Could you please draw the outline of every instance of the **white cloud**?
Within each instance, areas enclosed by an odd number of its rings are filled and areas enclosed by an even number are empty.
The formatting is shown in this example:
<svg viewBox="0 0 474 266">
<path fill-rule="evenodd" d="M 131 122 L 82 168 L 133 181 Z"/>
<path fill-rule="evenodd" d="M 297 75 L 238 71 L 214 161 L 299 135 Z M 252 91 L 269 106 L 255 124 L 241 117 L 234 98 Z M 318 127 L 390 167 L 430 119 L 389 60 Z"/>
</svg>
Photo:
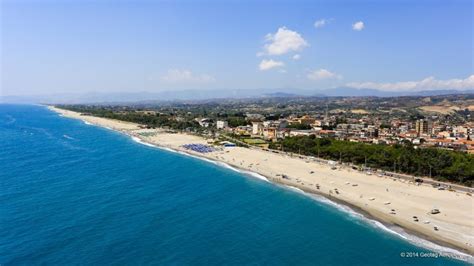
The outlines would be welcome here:
<svg viewBox="0 0 474 266">
<path fill-rule="evenodd" d="M 260 62 L 259 67 L 259 69 L 262 71 L 270 70 L 270 69 L 279 67 L 283 67 L 284 65 L 284 63 L 280 61 L 275 61 L 271 59 L 269 60 L 264 59 Z"/>
<path fill-rule="evenodd" d="M 332 22 L 334 19 L 332 18 L 328 19 L 325 18 L 315 21 L 314 26 L 316 28 L 320 28 L 324 27 Z"/>
<path fill-rule="evenodd" d="M 357 23 L 356 21 L 353 25 L 352 23 L 352 29 L 356 31 L 360 31 L 364 29 L 365 26 L 364 23 L 365 22 L 359 21 Z"/>
<path fill-rule="evenodd" d="M 341 79 L 342 77 L 342 76 L 335 73 L 329 71 L 325 69 L 318 69 L 320 70 L 315 70 L 311 71 L 307 74 L 307 78 L 311 80 L 315 80 L 332 79 Z"/>
<path fill-rule="evenodd" d="M 299 60 L 301 58 L 300 54 L 296 54 L 292 56 L 292 59 L 295 60 Z"/>
<path fill-rule="evenodd" d="M 166 74 L 160 77 L 160 80 L 164 82 L 171 83 L 207 83 L 214 82 L 215 78 L 209 75 L 205 74 L 195 74 L 191 72 L 193 71 L 187 70 L 173 69 L 169 69 Z"/>
<path fill-rule="evenodd" d="M 416 90 L 425 90 L 448 89 L 465 90 L 470 89 L 474 89 L 474 75 L 470 75 L 470 76 L 464 79 L 460 79 L 438 80 L 433 77 L 429 77 L 419 81 L 409 81 L 389 83 L 365 82 L 357 83 L 359 82 L 354 82 L 346 84 L 346 86 L 354 88 L 379 89 L 377 90 L 393 91 Z"/>
<path fill-rule="evenodd" d="M 321 28 L 325 26 L 325 25 L 329 23 L 330 22 L 326 19 L 319 19 L 321 20 L 317 20 L 314 24 L 314 27 L 317 28 Z"/>
<path fill-rule="evenodd" d="M 290 30 L 285 27 L 280 27 L 274 35 L 270 33 L 266 35 L 265 39 L 267 43 L 264 47 L 265 53 L 269 55 L 280 55 L 285 54 L 292 51 L 300 51 L 309 45 L 298 32 Z"/>
</svg>

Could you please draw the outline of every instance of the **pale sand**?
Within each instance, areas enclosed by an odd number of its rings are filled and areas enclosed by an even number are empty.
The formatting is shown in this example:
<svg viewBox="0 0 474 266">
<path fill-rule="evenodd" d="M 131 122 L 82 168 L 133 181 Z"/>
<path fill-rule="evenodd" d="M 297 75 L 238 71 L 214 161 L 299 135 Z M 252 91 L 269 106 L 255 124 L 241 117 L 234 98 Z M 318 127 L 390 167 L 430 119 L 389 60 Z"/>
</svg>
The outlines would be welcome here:
<svg viewBox="0 0 474 266">
<path fill-rule="evenodd" d="M 226 148 L 207 154 L 202 154 L 186 150 L 180 145 L 192 143 L 208 143 L 205 139 L 195 135 L 169 133 L 156 129 L 139 129 L 137 124 L 89 116 L 82 116 L 78 113 L 50 107 L 51 109 L 68 117 L 81 119 L 90 123 L 122 131 L 153 144 L 224 162 L 233 166 L 261 174 L 270 180 L 279 183 L 297 187 L 307 192 L 317 193 L 334 200 L 348 204 L 385 223 L 397 225 L 411 232 L 435 242 L 456 248 L 470 254 L 474 254 L 474 198 L 463 193 L 445 190 L 441 191 L 427 185 L 416 185 L 386 177 L 365 174 L 358 171 L 346 169 L 331 170 L 329 165 L 287 156 L 261 150 L 238 147 Z M 429 213 L 432 208 L 438 208 L 441 213 L 433 215 Z M 281 178 L 282 174 L 287 175 L 290 179 Z M 415 222 L 412 216 L 417 216 L 419 221 Z M 390 214 L 391 209 L 396 209 L 395 214 Z M 438 227 L 439 231 L 434 231 L 434 226 Z M 318 183 L 320 188 L 315 188 Z M 430 220 L 429 224 L 423 223 Z"/>
</svg>

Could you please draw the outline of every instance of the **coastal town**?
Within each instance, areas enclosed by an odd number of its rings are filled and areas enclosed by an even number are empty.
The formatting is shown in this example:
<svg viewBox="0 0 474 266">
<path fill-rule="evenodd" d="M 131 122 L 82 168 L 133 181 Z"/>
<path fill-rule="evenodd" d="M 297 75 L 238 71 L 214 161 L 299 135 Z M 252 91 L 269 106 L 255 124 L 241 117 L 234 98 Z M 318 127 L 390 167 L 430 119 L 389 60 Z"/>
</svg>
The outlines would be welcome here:
<svg viewBox="0 0 474 266">
<path fill-rule="evenodd" d="M 436 116 L 430 119 L 418 119 L 414 121 L 392 120 L 388 127 L 366 116 L 359 119 L 351 119 L 337 124 L 337 116 L 315 117 L 308 115 L 287 117 L 276 120 L 266 120 L 263 116 L 256 114 L 245 114 L 250 125 L 231 127 L 226 120 L 220 120 L 214 121 L 207 118 L 198 119 L 201 127 L 208 128 L 214 126 L 217 130 L 253 139 L 243 139 L 249 144 L 259 143 L 263 144 L 294 136 L 307 136 L 314 135 L 318 137 L 329 137 L 341 140 L 378 144 L 395 144 L 410 141 L 414 146 L 427 147 L 433 147 L 469 153 L 474 155 L 474 122 L 468 122 L 458 125 L 452 125 L 440 124 Z M 262 139 L 261 143 L 254 139 Z"/>
<path fill-rule="evenodd" d="M 156 126 L 180 131 L 193 132 L 214 137 L 220 134 L 230 134 L 250 145 L 268 146 L 268 144 L 288 137 L 313 135 L 317 137 L 324 137 L 353 142 L 393 145 L 408 142 L 417 147 L 431 147 L 474 154 L 474 95 L 448 95 L 429 97 L 396 97 L 388 98 L 366 97 L 304 98 L 272 98 L 261 100 L 218 100 L 188 103 L 145 104 L 105 106 L 66 106 L 69 108 L 99 113 L 106 116 L 112 113 L 133 119 L 141 116 L 144 126 L 152 127 Z M 162 120 L 158 122 L 154 117 L 158 117 Z"/>
</svg>

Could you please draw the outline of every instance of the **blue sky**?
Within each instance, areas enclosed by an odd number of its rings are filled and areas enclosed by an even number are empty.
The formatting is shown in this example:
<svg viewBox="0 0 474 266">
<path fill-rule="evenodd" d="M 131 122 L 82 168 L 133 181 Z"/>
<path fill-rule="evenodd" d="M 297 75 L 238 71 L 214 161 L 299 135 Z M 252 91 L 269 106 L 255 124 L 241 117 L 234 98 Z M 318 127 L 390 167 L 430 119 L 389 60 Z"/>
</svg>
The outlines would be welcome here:
<svg viewBox="0 0 474 266">
<path fill-rule="evenodd" d="M 474 88 L 473 53 L 473 1 L 196 1 L 17 1 L 3 0 L 1 6 L 1 93 L 5 95 L 129 91 L 155 91 L 193 89 L 242 89 L 281 88 L 320 89 L 344 86 L 390 90 L 417 90 L 451 88 L 461 89 Z"/>
</svg>

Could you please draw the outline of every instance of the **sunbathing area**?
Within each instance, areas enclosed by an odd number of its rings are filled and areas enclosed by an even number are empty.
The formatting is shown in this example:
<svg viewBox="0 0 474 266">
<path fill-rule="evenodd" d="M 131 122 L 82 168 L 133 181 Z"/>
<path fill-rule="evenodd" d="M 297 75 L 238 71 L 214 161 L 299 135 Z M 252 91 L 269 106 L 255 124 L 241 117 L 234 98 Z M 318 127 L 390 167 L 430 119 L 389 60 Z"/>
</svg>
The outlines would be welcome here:
<svg viewBox="0 0 474 266">
<path fill-rule="evenodd" d="M 209 153 L 214 151 L 216 150 L 212 147 L 207 145 L 201 144 L 186 144 L 181 146 L 185 148 L 185 149 L 190 150 L 201 153 Z"/>
</svg>

